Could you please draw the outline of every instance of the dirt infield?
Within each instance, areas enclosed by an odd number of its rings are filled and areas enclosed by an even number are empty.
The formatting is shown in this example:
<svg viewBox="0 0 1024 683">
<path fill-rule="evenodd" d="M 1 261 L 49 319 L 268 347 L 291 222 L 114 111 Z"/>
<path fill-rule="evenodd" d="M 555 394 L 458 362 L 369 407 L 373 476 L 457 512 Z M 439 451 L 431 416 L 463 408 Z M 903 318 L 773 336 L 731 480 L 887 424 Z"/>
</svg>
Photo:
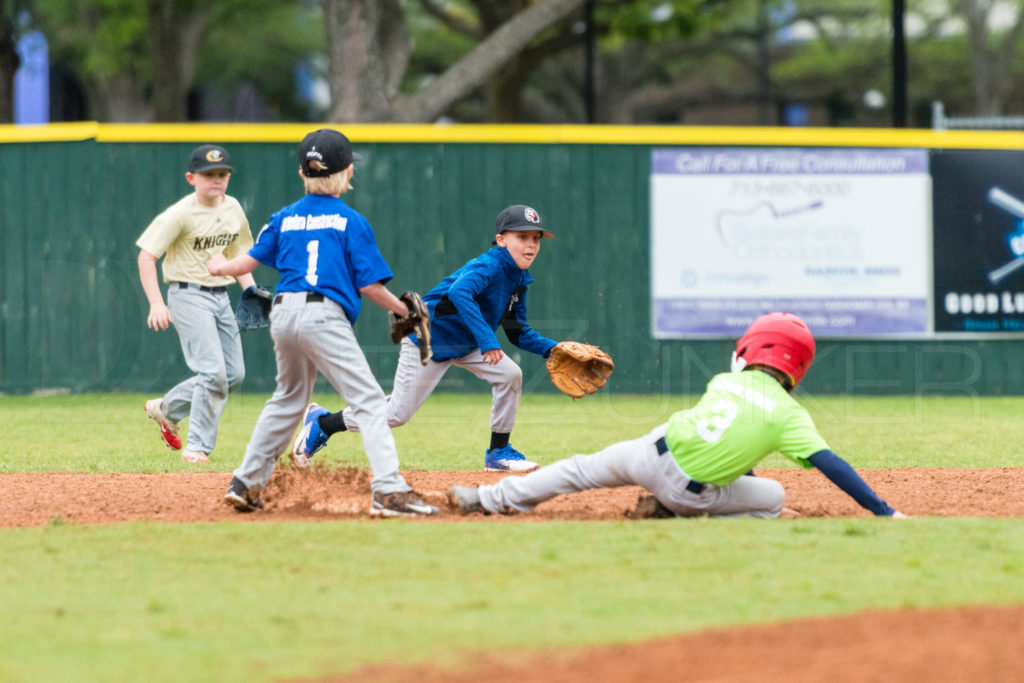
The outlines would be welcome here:
<svg viewBox="0 0 1024 683">
<path fill-rule="evenodd" d="M 329 470 L 316 468 L 306 471 L 278 469 L 265 496 L 267 509 L 262 513 L 238 514 L 222 502 L 230 473 L 113 474 L 20 473 L 0 475 L 0 527 L 43 526 L 57 519 L 70 523 L 103 523 L 145 520 L 172 522 L 218 521 L 323 520 L 368 516 L 370 497 L 368 472 L 356 469 Z M 910 516 L 1024 517 L 1024 468 L 865 470 L 860 474 L 890 503 Z M 632 486 L 615 489 L 588 491 L 556 498 L 523 515 L 485 517 L 495 522 L 566 520 L 622 520 L 635 504 L 641 489 Z M 839 517 L 866 516 L 864 511 L 815 470 L 758 470 L 758 475 L 780 480 L 787 492 L 787 507 L 806 517 Z M 405 478 L 425 499 L 443 508 L 440 516 L 423 522 L 447 522 L 485 518 L 478 515 L 463 518 L 446 506 L 445 491 L 453 484 L 470 485 L 495 482 L 502 474 L 482 471 L 443 472 L 408 471 Z"/>
<path fill-rule="evenodd" d="M 458 670 L 387 665 L 365 668 L 333 681 L 518 682 L 613 683 L 652 680 L 717 682 L 808 683 L 820 681 L 899 682 L 1019 681 L 1024 667 L 1024 606 L 925 611 L 899 610 L 722 629 L 640 643 L 537 654 L 509 652 L 468 661 Z M 278 470 L 266 494 L 266 511 L 241 515 L 222 502 L 230 473 L 121 474 L 0 474 L 0 527 L 40 526 L 55 522 L 94 524 L 147 520 L 174 523 L 205 521 L 261 522 L 290 520 L 317 521 L 368 516 L 370 496 L 368 472 L 355 469 L 330 470 L 314 468 L 308 471 Z M 911 516 L 1024 517 L 1024 468 L 864 470 L 861 475 L 889 502 Z M 538 522 L 553 520 L 623 520 L 642 490 L 636 487 L 590 491 L 557 498 L 528 513 L 512 516 L 460 516 L 445 504 L 445 491 L 453 484 L 469 485 L 495 482 L 501 473 L 409 471 L 405 478 L 427 499 L 442 507 L 441 515 L 415 523 L 459 522 L 470 519 L 497 523 Z M 847 517 L 868 515 L 815 470 L 759 470 L 757 474 L 781 481 L 787 492 L 787 507 L 806 517 Z"/>
<path fill-rule="evenodd" d="M 444 670 L 428 667 L 373 666 L 360 669 L 345 677 L 320 680 L 341 683 L 369 682 L 380 683 L 508 683 L 633 683 L 641 681 L 720 683 L 853 683 L 1019 683 L 1024 666 L 1024 606 L 936 610 L 911 610 L 868 612 L 833 618 L 815 618 L 765 625 L 708 630 L 696 634 L 631 644 L 534 655 L 496 655 L 468 662 L 462 670 Z"/>
</svg>

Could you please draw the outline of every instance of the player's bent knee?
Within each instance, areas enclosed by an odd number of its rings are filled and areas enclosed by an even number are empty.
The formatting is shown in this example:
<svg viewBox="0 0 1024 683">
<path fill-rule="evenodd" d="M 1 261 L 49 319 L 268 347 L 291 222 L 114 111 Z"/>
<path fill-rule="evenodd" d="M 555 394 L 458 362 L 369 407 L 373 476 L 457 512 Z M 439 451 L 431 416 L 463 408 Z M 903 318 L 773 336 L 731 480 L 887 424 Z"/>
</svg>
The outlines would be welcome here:
<svg viewBox="0 0 1024 683">
<path fill-rule="evenodd" d="M 492 383 L 499 386 L 507 387 L 513 390 L 517 391 L 521 390 L 522 384 L 522 370 L 516 363 L 509 363 L 504 366 L 502 376 L 496 381 Z"/>
<path fill-rule="evenodd" d="M 226 374 L 211 374 L 202 376 L 202 383 L 211 394 L 222 396 L 226 396 L 229 390 L 229 384 Z"/>
</svg>

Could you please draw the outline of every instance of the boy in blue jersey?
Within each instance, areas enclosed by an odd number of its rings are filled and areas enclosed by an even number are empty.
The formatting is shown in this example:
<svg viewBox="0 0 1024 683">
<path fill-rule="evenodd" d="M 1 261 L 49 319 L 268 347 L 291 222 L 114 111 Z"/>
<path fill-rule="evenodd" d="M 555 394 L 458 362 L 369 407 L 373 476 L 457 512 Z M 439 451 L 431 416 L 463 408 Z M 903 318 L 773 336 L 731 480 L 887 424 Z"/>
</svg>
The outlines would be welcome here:
<svg viewBox="0 0 1024 683">
<path fill-rule="evenodd" d="M 546 358 L 558 342 L 538 334 L 527 322 L 526 292 L 533 279 L 527 270 L 539 253 L 542 238 L 554 238 L 535 209 L 524 205 L 512 205 L 501 211 L 497 217 L 493 247 L 448 276 L 422 298 L 430 311 L 432 359 L 426 366 L 421 364 L 416 338 L 403 339 L 392 392 L 388 406 L 388 424 L 393 427 L 405 424 L 423 404 L 451 366 L 458 366 L 489 382 L 492 388 L 491 437 L 485 456 L 485 469 L 526 473 L 539 467 L 509 444 L 522 391 L 522 371 L 516 363 L 503 353 L 495 333 L 500 325 L 510 341 L 518 347 Z M 355 432 L 365 428 L 361 419 L 350 407 L 334 415 L 312 403 L 307 410 L 304 427 L 293 445 L 293 461 L 300 466 L 308 465 L 311 456 L 324 446 L 331 434 L 347 429 Z"/>
<path fill-rule="evenodd" d="M 425 504 L 401 476 L 394 438 L 388 426 L 386 400 L 355 337 L 352 327 L 360 313 L 362 296 L 399 316 L 408 316 L 408 308 L 384 286 L 394 276 L 378 249 L 370 223 L 340 198 L 351 186 L 353 155 L 348 139 L 338 131 L 323 128 L 306 135 L 299 147 L 300 171 L 307 195 L 273 215 L 249 251 L 226 262 L 223 258 L 210 262 L 210 273 L 236 276 L 253 271 L 261 262 L 281 272 L 270 320 L 278 371 L 276 390 L 261 412 L 241 465 L 235 471 L 224 500 L 241 512 L 264 508 L 260 494 L 270 481 L 278 456 L 285 451 L 313 391 L 319 370 L 343 397 L 362 426 L 363 444 L 373 472 L 371 514 L 383 516 L 437 514 L 438 508 Z"/>
<path fill-rule="evenodd" d="M 772 518 L 780 516 L 785 498 L 783 487 L 774 480 L 753 476 L 752 467 L 775 450 L 805 468 L 815 467 L 864 508 L 878 516 L 905 517 L 882 500 L 848 463 L 830 450 L 806 410 L 789 395 L 810 366 L 816 349 L 812 333 L 798 316 L 776 312 L 758 318 L 738 341 L 731 371 L 714 376 L 696 406 L 673 414 L 667 423 L 636 439 L 616 443 L 596 453 L 569 457 L 522 477 L 506 477 L 495 484 L 473 488 L 456 486 L 448 490 L 451 503 L 462 512 L 509 513 L 528 510 L 558 495 L 588 489 L 638 485 L 653 493 L 638 506 L 639 516 L 746 516 Z"/>
</svg>

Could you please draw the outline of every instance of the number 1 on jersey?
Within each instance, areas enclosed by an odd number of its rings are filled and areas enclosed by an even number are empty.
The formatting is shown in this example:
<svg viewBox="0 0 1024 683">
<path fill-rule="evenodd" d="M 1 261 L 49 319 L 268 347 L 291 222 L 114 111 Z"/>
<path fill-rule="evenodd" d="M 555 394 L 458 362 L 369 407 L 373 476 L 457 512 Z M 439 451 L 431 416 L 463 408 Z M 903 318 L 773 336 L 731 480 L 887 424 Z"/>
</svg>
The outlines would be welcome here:
<svg viewBox="0 0 1024 683">
<path fill-rule="evenodd" d="M 308 253 L 307 268 L 305 278 L 310 285 L 316 286 L 318 279 L 316 272 L 318 260 L 319 241 L 317 239 L 307 242 L 306 248 Z"/>
</svg>

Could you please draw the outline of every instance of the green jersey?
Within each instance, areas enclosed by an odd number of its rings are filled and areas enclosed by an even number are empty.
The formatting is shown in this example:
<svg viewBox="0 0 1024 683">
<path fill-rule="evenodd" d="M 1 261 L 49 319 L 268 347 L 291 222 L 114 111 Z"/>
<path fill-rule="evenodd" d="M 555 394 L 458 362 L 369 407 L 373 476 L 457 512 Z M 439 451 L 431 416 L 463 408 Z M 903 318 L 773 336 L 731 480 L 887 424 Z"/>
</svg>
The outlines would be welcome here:
<svg viewBox="0 0 1024 683">
<path fill-rule="evenodd" d="M 756 370 L 722 373 L 712 378 L 703 397 L 693 408 L 675 413 L 669 420 L 665 438 L 670 450 L 684 472 L 694 479 L 719 486 L 727 485 L 751 469 L 767 455 L 776 451 L 806 468 L 812 467 L 807 458 L 829 447 L 817 430 L 808 412 L 791 397 L 772 376 Z"/>
</svg>

